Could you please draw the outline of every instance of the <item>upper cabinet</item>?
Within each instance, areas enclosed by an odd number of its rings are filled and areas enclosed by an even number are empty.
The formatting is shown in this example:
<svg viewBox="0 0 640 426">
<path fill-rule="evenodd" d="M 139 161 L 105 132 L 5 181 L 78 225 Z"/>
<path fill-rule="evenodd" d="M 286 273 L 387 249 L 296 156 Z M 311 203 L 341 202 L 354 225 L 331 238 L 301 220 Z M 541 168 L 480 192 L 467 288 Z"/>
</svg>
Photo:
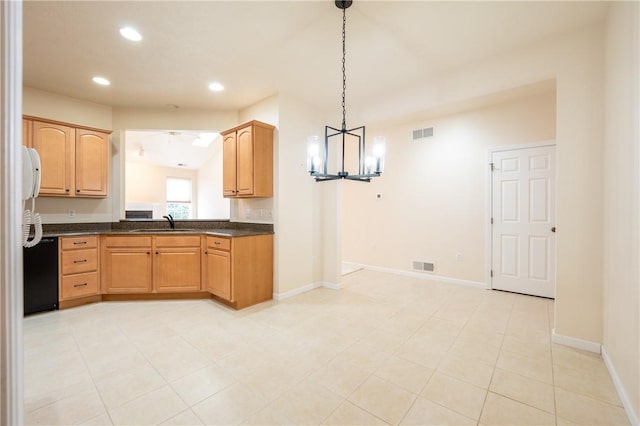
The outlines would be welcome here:
<svg viewBox="0 0 640 426">
<path fill-rule="evenodd" d="M 252 121 L 221 133 L 223 138 L 223 196 L 232 198 L 273 197 L 273 137 L 274 127 L 268 124 L 257 121 Z"/>
<path fill-rule="evenodd" d="M 41 162 L 41 183 L 40 196 L 84 197 L 93 198 L 102 198 L 108 196 L 109 166 L 109 131 L 85 128 L 63 123 L 46 121 L 30 117 L 23 119 L 23 144 L 33 148 L 38 152 Z"/>
</svg>

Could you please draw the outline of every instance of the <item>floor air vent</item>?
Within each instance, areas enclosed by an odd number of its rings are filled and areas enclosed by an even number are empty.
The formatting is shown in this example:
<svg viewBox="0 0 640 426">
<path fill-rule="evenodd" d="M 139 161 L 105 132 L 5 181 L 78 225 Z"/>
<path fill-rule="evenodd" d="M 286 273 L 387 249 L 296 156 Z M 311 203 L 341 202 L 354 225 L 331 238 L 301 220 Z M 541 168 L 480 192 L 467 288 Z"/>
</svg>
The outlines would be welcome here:
<svg viewBox="0 0 640 426">
<path fill-rule="evenodd" d="M 418 140 L 426 138 L 431 137 L 434 135 L 434 128 L 432 127 L 428 127 L 430 128 L 426 128 L 413 130 L 413 141 Z"/>
<path fill-rule="evenodd" d="M 434 272 L 435 266 L 433 262 L 413 261 L 413 269 L 416 270 L 427 272 Z"/>
</svg>

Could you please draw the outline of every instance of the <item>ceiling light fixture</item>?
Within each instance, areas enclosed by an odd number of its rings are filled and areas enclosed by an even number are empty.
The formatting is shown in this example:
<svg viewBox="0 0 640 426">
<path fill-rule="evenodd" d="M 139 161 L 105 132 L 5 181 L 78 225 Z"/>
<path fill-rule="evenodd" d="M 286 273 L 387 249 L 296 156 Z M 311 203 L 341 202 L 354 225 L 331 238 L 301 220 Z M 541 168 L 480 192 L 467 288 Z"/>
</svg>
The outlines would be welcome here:
<svg viewBox="0 0 640 426">
<path fill-rule="evenodd" d="M 219 134 L 217 133 L 200 133 L 199 135 L 192 143 L 193 146 L 203 147 L 204 148 L 208 147 Z"/>
<path fill-rule="evenodd" d="M 224 85 L 223 85 L 219 82 L 213 82 L 208 85 L 210 90 L 215 92 L 219 92 L 224 90 Z"/>
<path fill-rule="evenodd" d="M 108 86 L 110 85 L 110 81 L 104 77 L 96 76 L 91 80 L 97 84 L 104 86 Z"/>
<path fill-rule="evenodd" d="M 140 33 L 135 29 L 131 27 L 124 27 L 119 30 L 119 31 L 122 36 L 127 39 L 131 41 L 137 41 L 135 42 L 142 40 L 142 37 Z"/>
<path fill-rule="evenodd" d="M 385 150 L 385 139 L 381 137 L 374 138 L 373 149 L 367 151 L 365 140 L 365 126 L 348 129 L 346 125 L 346 65 L 346 9 L 352 5 L 353 0 L 335 0 L 335 5 L 343 11 L 342 35 L 342 125 L 340 129 L 325 125 L 325 133 L 324 144 L 321 145 L 319 136 L 310 136 L 307 141 L 307 161 L 309 174 L 318 182 L 341 179 L 369 182 L 372 177 L 378 177 L 383 173 Z M 329 140 L 336 140 L 341 146 L 341 167 L 337 174 L 328 174 Z M 357 174 L 350 174 L 345 168 L 346 143 L 357 143 L 357 154 L 358 170 Z"/>
</svg>

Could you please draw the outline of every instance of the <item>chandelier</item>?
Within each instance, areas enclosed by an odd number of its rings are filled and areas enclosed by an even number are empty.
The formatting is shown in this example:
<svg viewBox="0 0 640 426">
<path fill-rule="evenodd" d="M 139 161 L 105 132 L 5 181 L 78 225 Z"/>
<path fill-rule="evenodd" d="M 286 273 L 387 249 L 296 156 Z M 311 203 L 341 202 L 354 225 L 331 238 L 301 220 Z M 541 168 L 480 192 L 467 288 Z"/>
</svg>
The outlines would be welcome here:
<svg viewBox="0 0 640 426">
<path fill-rule="evenodd" d="M 348 129 L 346 123 L 346 9 L 352 5 L 352 0 L 335 0 L 335 5 L 343 11 L 342 35 L 342 124 L 340 129 L 330 126 L 325 126 L 324 144 L 318 136 L 310 136 L 307 141 L 307 168 L 309 173 L 317 182 L 341 179 L 369 182 L 372 177 L 379 177 L 382 173 L 384 168 L 385 142 L 384 137 L 375 137 L 371 149 L 368 150 L 365 141 L 365 126 Z M 340 166 L 340 170 L 335 174 L 328 174 L 330 157 L 329 152 L 329 145 L 334 143 L 338 148 L 336 160 Z M 357 146 L 357 173 L 351 174 L 345 170 L 345 159 L 351 151 L 355 157 L 355 147 Z M 348 162 L 352 164 L 356 162 Z"/>
</svg>

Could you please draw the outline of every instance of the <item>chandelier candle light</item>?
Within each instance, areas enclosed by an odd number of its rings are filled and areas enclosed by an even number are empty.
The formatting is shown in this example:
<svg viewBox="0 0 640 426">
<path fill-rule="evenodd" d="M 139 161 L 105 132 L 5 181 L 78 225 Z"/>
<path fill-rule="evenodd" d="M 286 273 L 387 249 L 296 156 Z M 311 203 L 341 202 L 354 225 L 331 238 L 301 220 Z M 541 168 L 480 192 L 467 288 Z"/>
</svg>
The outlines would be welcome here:
<svg viewBox="0 0 640 426">
<path fill-rule="evenodd" d="M 352 0 L 335 0 L 335 5 L 343 11 L 342 40 L 342 75 L 343 79 L 342 94 L 342 124 L 340 129 L 325 125 L 324 145 L 318 136 L 312 136 L 307 139 L 307 164 L 309 173 L 317 182 L 341 179 L 369 182 L 372 177 L 379 177 L 382 173 L 384 168 L 385 146 L 385 137 L 375 137 L 372 148 L 368 152 L 365 141 L 365 126 L 348 129 L 346 125 L 346 66 L 346 9 L 352 5 Z M 341 155 L 339 159 L 341 167 L 337 174 L 328 174 L 329 152 L 329 140 L 336 141 L 341 145 Z M 357 155 L 358 170 L 357 174 L 351 174 L 345 170 L 345 158 L 347 154 L 346 147 L 348 142 L 357 143 Z"/>
</svg>

